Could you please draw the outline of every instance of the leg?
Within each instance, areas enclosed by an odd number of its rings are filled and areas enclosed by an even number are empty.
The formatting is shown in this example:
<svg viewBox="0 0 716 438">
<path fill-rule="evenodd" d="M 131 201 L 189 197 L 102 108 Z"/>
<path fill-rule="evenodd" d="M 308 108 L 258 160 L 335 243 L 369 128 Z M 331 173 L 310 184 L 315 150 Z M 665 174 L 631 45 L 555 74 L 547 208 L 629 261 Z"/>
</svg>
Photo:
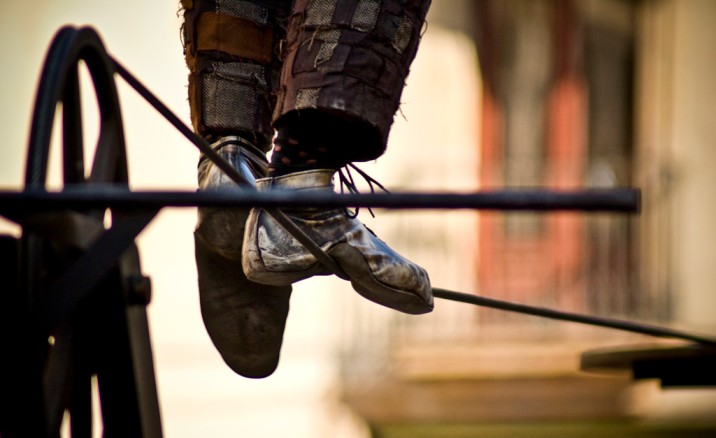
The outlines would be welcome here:
<svg viewBox="0 0 716 438">
<path fill-rule="evenodd" d="M 416 52 L 429 0 L 297 0 L 293 8 L 287 32 L 287 51 L 280 78 L 274 122 L 278 132 L 268 178 L 258 181 L 259 190 L 274 188 L 308 190 L 333 190 L 333 174 L 341 167 L 351 162 L 375 159 L 383 153 L 409 68 Z M 355 290 L 370 300 L 407 313 L 424 313 L 432 310 L 433 302 L 428 276 L 424 270 L 393 251 L 358 221 L 345 215 L 343 211 L 310 209 L 286 212 L 334 258 L 348 275 Z M 268 284 L 288 284 L 315 275 L 329 274 L 313 257 L 261 210 L 255 208 L 249 217 L 244 244 L 243 268 L 249 279 Z"/>
<path fill-rule="evenodd" d="M 291 1 L 265 0 L 182 0 L 185 18 L 183 32 L 186 59 L 189 69 L 189 99 L 192 121 L 196 132 L 213 142 L 213 147 L 251 182 L 266 175 L 268 163 L 264 153 L 270 148 L 272 135 L 271 117 L 275 104 L 274 90 L 281 64 L 277 50 L 284 35 L 281 24 L 287 19 Z M 253 283 L 246 278 L 241 269 L 242 242 L 248 210 L 236 210 L 200 208 L 195 238 L 196 261 L 198 270 L 201 312 L 209 336 L 227 364 L 236 372 L 247 377 L 266 377 L 277 367 L 289 305 L 290 285 L 270 286 Z M 202 157 L 199 164 L 199 190 L 235 190 L 239 188 L 206 158 Z"/>
</svg>

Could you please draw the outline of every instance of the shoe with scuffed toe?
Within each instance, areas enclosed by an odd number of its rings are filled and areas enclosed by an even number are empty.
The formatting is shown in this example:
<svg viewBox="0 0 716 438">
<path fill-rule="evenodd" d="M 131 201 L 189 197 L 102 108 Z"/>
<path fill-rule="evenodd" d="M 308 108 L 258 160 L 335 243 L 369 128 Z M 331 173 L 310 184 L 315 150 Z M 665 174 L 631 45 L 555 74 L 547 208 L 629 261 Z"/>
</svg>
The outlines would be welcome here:
<svg viewBox="0 0 716 438">
<path fill-rule="evenodd" d="M 199 208 L 198 224 L 194 233 L 196 262 L 198 273 L 201 312 L 205 327 L 213 343 L 228 366 L 243 377 L 262 378 L 272 374 L 278 365 L 285 326 L 289 309 L 290 285 L 270 285 L 255 283 L 246 278 L 241 268 L 241 258 L 244 229 L 249 209 Z M 239 137 L 224 137 L 211 146 L 250 182 L 255 184 L 256 178 L 266 175 L 267 165 L 265 154 Z M 226 190 L 241 190 L 238 185 L 204 156 L 199 163 L 199 191 Z"/>
<path fill-rule="evenodd" d="M 348 277 L 355 291 L 367 299 L 390 308 L 409 314 L 420 314 L 430 312 L 433 308 L 433 297 L 428 274 L 424 269 L 394 251 L 358 220 L 348 215 L 344 209 L 296 208 L 282 210 L 288 217 L 335 261 Z M 253 208 L 248 218 L 244 237 L 242 266 L 246 277 L 252 281 L 268 285 L 285 286 L 316 275 L 329 275 L 333 273 L 326 268 L 307 250 L 269 215 L 263 209 Z M 258 190 L 334 191 L 333 177 L 335 169 L 301 171 L 281 176 L 256 180 Z"/>
</svg>

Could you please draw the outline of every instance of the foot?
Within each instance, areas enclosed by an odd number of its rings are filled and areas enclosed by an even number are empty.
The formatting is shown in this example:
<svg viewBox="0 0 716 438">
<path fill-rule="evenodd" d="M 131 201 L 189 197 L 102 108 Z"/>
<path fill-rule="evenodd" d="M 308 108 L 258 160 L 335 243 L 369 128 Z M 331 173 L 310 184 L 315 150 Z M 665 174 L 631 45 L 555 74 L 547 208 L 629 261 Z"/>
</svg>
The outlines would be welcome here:
<svg viewBox="0 0 716 438">
<path fill-rule="evenodd" d="M 227 365 L 240 375 L 253 378 L 263 378 L 273 373 L 278 364 L 288 310 L 291 287 L 287 285 L 267 285 L 251 282 L 243 273 L 241 266 L 242 243 L 245 223 L 249 213 L 248 209 L 199 208 L 199 218 L 195 234 L 195 253 L 198 272 L 201 312 L 208 334 Z M 240 137 L 224 137 L 211 146 L 248 180 L 252 182 L 266 174 L 267 164 L 264 154 Z M 203 157 L 199 165 L 199 191 L 241 189 L 209 160 Z"/>
<path fill-rule="evenodd" d="M 430 312 L 433 308 L 433 298 L 427 271 L 395 252 L 359 221 L 346 215 L 343 209 L 329 210 L 312 208 L 283 210 L 289 217 L 329 255 L 333 258 L 349 278 L 354 289 L 365 298 L 377 303 L 405 313 L 418 314 Z M 328 275 L 332 274 L 309 252 L 262 209 L 253 209 L 248 217 L 244 239 L 244 250 L 242 264 L 246 277 L 252 281 L 268 285 L 285 286 L 315 275 Z M 333 170 L 309 170 L 272 178 L 258 179 L 257 188 L 261 191 L 273 189 L 333 191 Z"/>
</svg>

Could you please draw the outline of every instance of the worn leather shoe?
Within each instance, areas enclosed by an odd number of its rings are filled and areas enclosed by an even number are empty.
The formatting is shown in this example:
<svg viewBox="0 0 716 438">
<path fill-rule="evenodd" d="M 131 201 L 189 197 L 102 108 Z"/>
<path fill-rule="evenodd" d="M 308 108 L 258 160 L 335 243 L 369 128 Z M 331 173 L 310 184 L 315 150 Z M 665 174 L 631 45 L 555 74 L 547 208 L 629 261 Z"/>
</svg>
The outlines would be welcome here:
<svg viewBox="0 0 716 438">
<path fill-rule="evenodd" d="M 195 255 L 198 273 L 201 313 L 207 331 L 213 343 L 229 367 L 237 373 L 246 377 L 257 378 L 266 377 L 274 372 L 278 364 L 289 305 L 291 285 L 268 285 L 255 283 L 246 278 L 241 268 L 241 257 L 245 222 L 249 213 L 247 209 L 199 208 L 197 228 L 194 233 L 195 243 Z M 224 137 L 211 146 L 249 181 L 255 183 L 257 177 L 266 176 L 267 162 L 264 154 L 240 137 Z M 209 160 L 203 156 L 199 165 L 199 191 L 242 189 Z"/>
<path fill-rule="evenodd" d="M 354 289 L 364 297 L 374 302 L 405 313 L 418 314 L 430 312 L 433 308 L 432 290 L 427 272 L 419 266 L 406 259 L 394 251 L 358 220 L 348 216 L 343 209 L 329 209 L 310 208 L 306 209 L 283 209 L 285 214 L 329 255 L 333 258 L 349 278 Z M 268 285 L 283 286 L 317 275 L 331 275 L 330 271 L 262 209 L 253 208 L 248 218 L 244 237 L 242 266 L 248 280 Z M 272 178 L 264 178 L 257 181 L 257 190 L 334 191 L 333 175 L 336 171 L 327 169 L 303 171 Z"/>
</svg>

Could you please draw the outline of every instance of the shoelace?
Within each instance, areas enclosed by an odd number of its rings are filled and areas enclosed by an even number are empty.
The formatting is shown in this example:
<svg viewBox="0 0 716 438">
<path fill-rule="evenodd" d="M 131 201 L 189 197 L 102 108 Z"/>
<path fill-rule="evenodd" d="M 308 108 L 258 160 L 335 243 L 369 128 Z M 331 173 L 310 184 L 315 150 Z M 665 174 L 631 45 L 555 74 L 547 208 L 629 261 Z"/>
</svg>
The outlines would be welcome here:
<svg viewBox="0 0 716 438">
<path fill-rule="evenodd" d="M 340 191 L 343 195 L 346 191 L 351 194 L 359 194 L 360 192 L 357 187 L 351 172 L 351 168 L 360 174 L 367 183 L 371 191 L 371 194 L 375 193 L 375 186 L 376 186 L 386 193 L 391 193 L 383 185 L 352 163 L 348 163 L 342 168 L 338 170 L 340 185 Z M 348 208 L 344 208 L 344 211 L 347 217 L 353 219 L 357 217 L 361 208 L 356 206 L 355 212 L 351 212 Z M 370 207 L 367 208 L 372 217 L 376 217 Z"/>
</svg>

